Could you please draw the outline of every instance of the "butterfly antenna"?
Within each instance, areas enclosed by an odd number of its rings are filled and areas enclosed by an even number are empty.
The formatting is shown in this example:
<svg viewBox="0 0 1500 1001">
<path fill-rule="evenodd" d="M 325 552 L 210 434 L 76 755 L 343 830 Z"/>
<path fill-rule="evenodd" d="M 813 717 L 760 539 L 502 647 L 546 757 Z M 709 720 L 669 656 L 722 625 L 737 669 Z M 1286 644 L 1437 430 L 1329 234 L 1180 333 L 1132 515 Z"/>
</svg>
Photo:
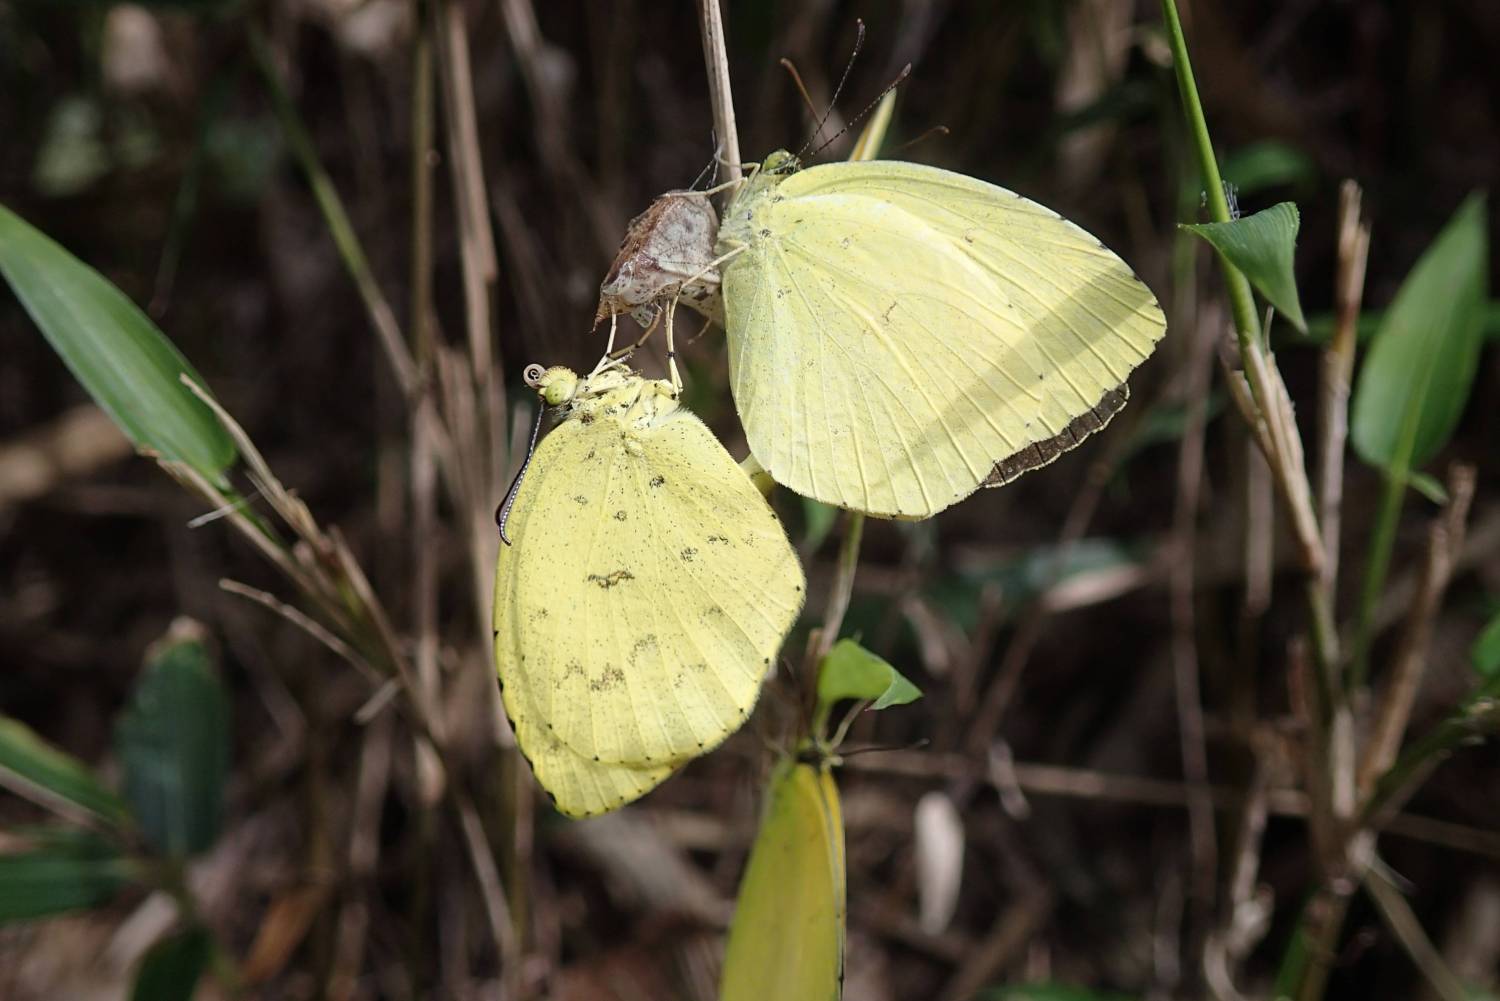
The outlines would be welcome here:
<svg viewBox="0 0 1500 1001">
<path fill-rule="evenodd" d="M 538 409 L 525 458 L 502 502 L 497 508 L 495 517 L 501 540 L 509 547 L 512 543 L 506 533 L 506 525 L 520 487 L 534 454 L 546 406 L 539 401 Z"/>
<path fill-rule="evenodd" d="M 815 157 L 825 149 L 835 142 L 865 118 L 875 109 L 888 93 L 900 86 L 911 75 L 912 67 L 908 62 L 892 81 L 863 109 L 838 132 L 813 151 L 810 156 Z"/>
<path fill-rule="evenodd" d="M 922 749 L 929 745 L 930 739 L 922 738 L 907 744 L 888 745 L 878 744 L 868 745 L 838 752 L 840 758 L 847 758 L 870 753 L 908 751 Z"/>
<path fill-rule="evenodd" d="M 857 34 L 848 62 L 825 112 L 819 120 L 814 131 L 797 155 L 799 160 L 818 138 L 837 104 L 838 99 L 864 43 L 865 35 L 865 26 L 862 19 L 856 19 Z M 829 143 L 825 142 L 819 149 L 826 148 Z M 848 126 L 837 134 L 841 136 Z"/>
<path fill-rule="evenodd" d="M 781 66 L 788 72 L 792 79 L 809 112 L 812 119 L 817 119 L 819 114 L 799 72 L 792 60 L 783 56 L 779 61 Z"/>
<path fill-rule="evenodd" d="M 947 126 L 939 125 L 927 130 L 920 135 L 890 151 L 893 154 L 909 149 L 931 138 L 950 135 L 951 131 Z"/>
<path fill-rule="evenodd" d="M 695 191 L 702 180 L 712 172 L 711 187 L 716 179 L 723 144 L 715 140 L 714 151 L 710 161 L 695 178 L 688 190 Z"/>
</svg>

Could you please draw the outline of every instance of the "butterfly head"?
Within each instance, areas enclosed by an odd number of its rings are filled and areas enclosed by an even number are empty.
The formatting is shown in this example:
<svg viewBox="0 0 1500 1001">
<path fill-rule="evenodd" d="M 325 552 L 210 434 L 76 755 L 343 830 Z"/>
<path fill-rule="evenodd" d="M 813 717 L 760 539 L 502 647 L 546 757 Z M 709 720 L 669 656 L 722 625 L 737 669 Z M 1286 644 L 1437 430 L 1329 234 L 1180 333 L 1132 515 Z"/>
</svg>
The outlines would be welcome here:
<svg viewBox="0 0 1500 1001">
<path fill-rule="evenodd" d="M 573 370 L 563 366 L 544 367 L 533 363 L 524 370 L 523 377 L 527 385 L 538 392 L 545 404 L 551 406 L 560 406 L 571 401 L 576 394 L 579 386 L 579 378 Z"/>
<path fill-rule="evenodd" d="M 797 156 L 785 150 L 778 150 L 769 155 L 762 164 L 761 170 L 768 174 L 789 174 L 801 169 L 801 163 Z"/>
</svg>

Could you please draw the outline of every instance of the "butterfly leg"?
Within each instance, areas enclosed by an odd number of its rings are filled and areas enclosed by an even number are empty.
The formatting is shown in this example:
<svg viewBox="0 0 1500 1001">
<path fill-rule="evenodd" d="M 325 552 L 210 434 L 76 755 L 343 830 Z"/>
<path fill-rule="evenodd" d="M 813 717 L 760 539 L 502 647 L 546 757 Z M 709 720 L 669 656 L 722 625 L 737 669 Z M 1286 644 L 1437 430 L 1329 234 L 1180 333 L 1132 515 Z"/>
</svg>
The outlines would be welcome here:
<svg viewBox="0 0 1500 1001">
<path fill-rule="evenodd" d="M 651 322 L 638 340 L 624 348 L 613 351 L 609 356 L 613 361 L 629 357 L 647 341 L 654 333 L 660 324 L 662 314 L 659 307 Z"/>
<path fill-rule="evenodd" d="M 591 377 L 598 374 L 615 362 L 613 354 L 618 325 L 618 313 L 611 307 L 610 318 L 610 329 L 606 349 L 590 374 Z"/>
<path fill-rule="evenodd" d="M 667 349 L 667 358 L 670 377 L 675 395 L 680 395 L 682 384 L 676 361 L 676 357 L 674 337 L 674 322 L 675 312 L 679 299 L 675 296 L 667 305 L 665 311 L 665 326 Z"/>
</svg>

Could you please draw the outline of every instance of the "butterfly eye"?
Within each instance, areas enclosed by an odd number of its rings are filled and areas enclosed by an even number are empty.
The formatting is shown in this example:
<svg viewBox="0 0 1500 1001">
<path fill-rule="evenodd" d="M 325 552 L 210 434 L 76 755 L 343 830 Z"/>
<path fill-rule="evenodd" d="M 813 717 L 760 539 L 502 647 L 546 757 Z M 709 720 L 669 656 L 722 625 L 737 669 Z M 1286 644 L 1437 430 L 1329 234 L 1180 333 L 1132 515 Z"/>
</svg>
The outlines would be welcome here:
<svg viewBox="0 0 1500 1001">
<path fill-rule="evenodd" d="M 540 381 L 546 370 L 540 364 L 530 364 L 523 370 L 523 379 L 528 387 L 535 389 L 539 387 Z"/>
</svg>

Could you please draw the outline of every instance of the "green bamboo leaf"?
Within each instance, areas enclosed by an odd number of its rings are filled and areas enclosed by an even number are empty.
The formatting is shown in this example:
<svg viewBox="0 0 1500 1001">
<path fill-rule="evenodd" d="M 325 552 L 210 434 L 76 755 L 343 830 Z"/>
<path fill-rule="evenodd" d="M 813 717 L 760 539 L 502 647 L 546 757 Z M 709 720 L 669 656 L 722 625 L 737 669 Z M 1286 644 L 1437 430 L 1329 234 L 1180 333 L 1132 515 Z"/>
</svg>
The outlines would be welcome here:
<svg viewBox="0 0 1500 1001">
<path fill-rule="evenodd" d="M 0 716 L 0 785 L 8 785 L 48 801 L 74 805 L 114 826 L 124 825 L 128 818 L 124 803 L 100 783 L 92 771 L 82 762 L 47 742 L 18 720 Z"/>
<path fill-rule="evenodd" d="M 1449 496 L 1445 486 L 1436 478 L 1428 474 L 1418 471 L 1409 471 L 1406 483 L 1436 505 L 1443 505 L 1448 502 Z"/>
<path fill-rule="evenodd" d="M 0 270 L 31 317 L 76 378 L 140 449 L 189 465 L 214 483 L 224 484 L 222 473 L 236 458 L 236 447 L 210 410 L 180 380 L 184 374 L 201 387 L 205 382 L 155 325 L 114 284 L 0 204 Z"/>
<path fill-rule="evenodd" d="M 1367 463 L 1400 475 L 1429 461 L 1447 442 L 1467 403 L 1478 360 L 1487 293 L 1488 251 L 1484 195 L 1476 193 L 1467 199 L 1409 273 L 1384 318 L 1357 381 L 1352 404 L 1351 435 L 1355 449 Z"/>
<path fill-rule="evenodd" d="M 830 707 L 837 701 L 851 699 L 872 701 L 871 710 L 879 710 L 889 706 L 911 703 L 922 696 L 921 691 L 887 662 L 853 640 L 845 639 L 836 643 L 820 664 L 818 679 L 818 700 L 821 707 Z"/>
<path fill-rule="evenodd" d="M 1294 270 L 1294 251 L 1301 218 L 1293 202 L 1283 202 L 1252 215 L 1227 222 L 1186 224 L 1182 227 L 1206 240 L 1237 268 L 1278 312 L 1299 331 L 1306 333 L 1307 326 L 1297 293 Z"/>
<path fill-rule="evenodd" d="M 227 695 L 203 645 L 195 640 L 171 640 L 150 659 L 127 710 L 118 723 L 116 745 L 123 768 L 123 790 L 147 843 L 163 854 L 178 856 L 195 854 L 210 847 L 220 833 L 222 793 L 229 762 L 229 707 Z"/>
<path fill-rule="evenodd" d="M 64 831 L 55 838 L 41 838 L 42 844 L 34 850 L 0 856 L 0 924 L 102 905 L 112 899 L 136 874 L 135 864 L 118 854 L 116 849 L 103 839 L 83 832 Z"/>
<path fill-rule="evenodd" d="M 1472 648 L 1471 657 L 1475 669 L 1486 678 L 1500 678 L 1500 614 L 1497 614 L 1482 631 Z"/>
<path fill-rule="evenodd" d="M 148 950 L 138 967 L 131 995 L 132 1001 L 190 1001 L 211 957 L 212 943 L 209 933 L 201 926 L 195 925 L 160 939 Z"/>
</svg>

